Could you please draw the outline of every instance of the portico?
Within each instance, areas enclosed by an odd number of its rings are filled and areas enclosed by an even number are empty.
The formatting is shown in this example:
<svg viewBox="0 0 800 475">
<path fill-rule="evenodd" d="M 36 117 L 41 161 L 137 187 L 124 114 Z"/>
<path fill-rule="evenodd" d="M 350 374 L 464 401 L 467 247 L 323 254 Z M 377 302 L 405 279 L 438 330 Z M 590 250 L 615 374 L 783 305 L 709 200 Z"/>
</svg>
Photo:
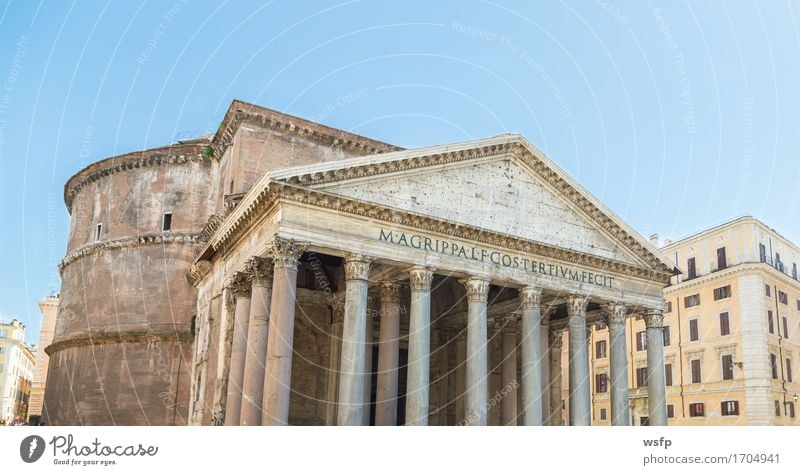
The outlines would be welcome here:
<svg viewBox="0 0 800 475">
<path fill-rule="evenodd" d="M 652 423 L 664 423 L 663 349 L 659 352 L 661 289 L 672 273 L 668 262 L 642 238 L 521 137 L 507 136 L 443 147 L 396 152 L 268 172 L 219 223 L 188 278 L 206 296 L 229 292 L 225 310 L 232 339 L 230 354 L 218 356 L 229 364 L 224 424 L 254 424 L 335 423 L 339 425 L 393 424 L 520 425 L 562 424 L 560 378 L 569 378 L 569 424 L 591 424 L 587 327 L 603 321 L 612 328 L 611 355 L 611 392 L 613 401 L 627 401 L 624 319 L 641 313 L 648 321 L 648 358 L 656 362 L 648 379 Z M 204 411 L 201 386 L 215 379 L 203 373 L 204 362 L 196 360 L 191 411 Z M 612 402 L 612 420 L 621 425 L 629 420 L 626 404 Z M 213 298 L 199 299 L 198 320 L 212 310 Z M 569 345 L 569 366 L 560 368 L 560 343 Z M 297 346 L 300 331 L 304 340 L 321 343 Z"/>
</svg>

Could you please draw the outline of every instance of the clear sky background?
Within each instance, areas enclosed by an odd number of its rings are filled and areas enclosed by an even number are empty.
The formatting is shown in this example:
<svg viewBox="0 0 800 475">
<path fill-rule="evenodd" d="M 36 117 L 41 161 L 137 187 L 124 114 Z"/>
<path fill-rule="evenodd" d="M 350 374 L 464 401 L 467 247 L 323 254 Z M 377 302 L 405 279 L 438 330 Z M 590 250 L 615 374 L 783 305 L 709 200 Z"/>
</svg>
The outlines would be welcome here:
<svg viewBox="0 0 800 475">
<path fill-rule="evenodd" d="M 473 1 L 171 1 L 126 2 L 10 0 L 0 4 L 0 317 L 22 319 L 28 326 L 28 341 L 37 341 L 40 316 L 36 301 L 59 289 L 57 266 L 65 251 L 69 220 L 63 201 L 63 183 L 86 164 L 114 155 L 215 131 L 231 99 L 238 98 L 407 147 L 431 145 L 516 132 L 523 134 L 644 236 L 657 231 L 662 238 L 677 238 L 744 214 L 752 214 L 800 244 L 800 5 L 791 1 Z"/>
</svg>

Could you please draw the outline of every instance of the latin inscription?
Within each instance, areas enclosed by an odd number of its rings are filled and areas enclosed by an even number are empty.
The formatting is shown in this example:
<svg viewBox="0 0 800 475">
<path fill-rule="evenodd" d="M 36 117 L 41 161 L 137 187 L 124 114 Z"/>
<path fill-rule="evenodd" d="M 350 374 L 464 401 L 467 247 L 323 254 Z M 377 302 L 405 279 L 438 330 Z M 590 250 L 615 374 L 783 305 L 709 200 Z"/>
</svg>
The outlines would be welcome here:
<svg viewBox="0 0 800 475">
<path fill-rule="evenodd" d="M 531 258 L 473 246 L 465 246 L 455 242 L 416 234 L 409 234 L 380 228 L 379 235 L 379 241 L 424 251 L 456 257 L 513 269 L 518 269 L 528 272 L 604 287 L 613 287 L 614 278 L 600 274 L 571 268 L 570 267 Z"/>
</svg>

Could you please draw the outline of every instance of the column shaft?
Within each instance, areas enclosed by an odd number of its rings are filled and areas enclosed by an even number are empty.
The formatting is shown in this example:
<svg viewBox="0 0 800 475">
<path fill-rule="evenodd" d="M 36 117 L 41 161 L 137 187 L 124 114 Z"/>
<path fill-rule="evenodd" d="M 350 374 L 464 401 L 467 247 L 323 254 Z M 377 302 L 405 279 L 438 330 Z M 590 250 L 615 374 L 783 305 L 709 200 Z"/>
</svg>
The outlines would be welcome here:
<svg viewBox="0 0 800 475">
<path fill-rule="evenodd" d="M 371 259 L 359 254 L 352 254 L 347 257 L 345 264 L 346 283 L 339 392 L 339 406 L 337 414 L 338 425 L 361 425 L 363 421 L 363 404 L 365 368 L 365 338 L 368 289 L 368 276 Z"/>
<path fill-rule="evenodd" d="M 363 386 L 363 398 L 362 425 L 366 426 L 370 426 L 370 406 L 371 400 L 372 378 L 373 356 L 374 324 L 374 319 L 369 306 L 369 297 L 368 300 L 368 306 L 365 321 L 365 356 Z"/>
<path fill-rule="evenodd" d="M 245 274 L 237 273 L 229 286 L 235 300 L 233 335 L 225 411 L 225 425 L 234 426 L 240 423 L 244 370 L 246 355 L 247 334 L 251 302 L 250 293 L 251 283 Z"/>
<path fill-rule="evenodd" d="M 240 421 L 241 425 L 253 426 L 260 425 L 262 417 L 262 405 L 269 325 L 271 298 L 272 274 L 273 269 L 270 262 L 266 258 L 254 257 L 248 263 L 248 269 L 253 275 L 253 281 L 246 353 Z"/>
<path fill-rule="evenodd" d="M 541 289 L 533 287 L 525 287 L 518 292 L 521 302 L 521 329 L 522 333 L 521 342 L 522 357 L 521 362 L 522 401 L 524 414 L 524 425 L 542 425 L 543 421 L 542 410 L 542 387 L 541 322 Z"/>
<path fill-rule="evenodd" d="M 544 315 L 541 321 L 540 338 L 541 347 L 540 357 L 541 379 L 540 387 L 541 389 L 542 425 L 550 425 L 551 409 L 551 400 L 549 387 L 550 379 L 550 355 L 549 332 L 549 326 L 548 321 Z"/>
<path fill-rule="evenodd" d="M 516 366 L 517 358 L 516 351 L 517 343 L 516 330 L 518 317 L 514 316 L 506 319 L 505 325 L 501 331 L 502 345 L 501 382 L 502 387 L 501 390 L 502 397 L 501 404 L 501 425 L 517 425 L 517 390 L 519 386 L 516 379 L 517 375 L 517 370 Z"/>
<path fill-rule="evenodd" d="M 408 345 L 408 365 L 406 407 L 406 425 L 427 425 L 429 412 L 430 353 L 430 290 L 433 273 L 430 268 L 416 266 L 409 271 L 411 295 L 410 310 L 410 319 Z"/>
<path fill-rule="evenodd" d="M 291 377 L 293 350 L 293 341 L 296 299 L 296 288 L 298 261 L 302 253 L 307 249 L 307 245 L 276 237 L 270 250 L 274 263 L 274 271 L 272 301 L 270 309 L 270 326 L 268 339 L 265 384 L 263 398 L 264 414 L 261 425 L 288 425 L 291 390 Z"/>
<path fill-rule="evenodd" d="M 550 348 L 549 352 L 550 362 L 550 378 L 549 382 L 550 402 L 550 419 L 548 425 L 555 426 L 559 426 L 564 425 L 563 416 L 562 389 L 562 355 L 563 335 L 562 331 L 550 330 Z"/>
<path fill-rule="evenodd" d="M 621 305 L 610 305 L 607 307 L 608 319 L 610 356 L 610 378 L 611 420 L 613 426 L 625 426 L 630 425 L 630 418 L 628 376 L 627 347 L 625 306 Z"/>
<path fill-rule="evenodd" d="M 647 384 L 649 419 L 649 424 L 653 426 L 667 426 L 666 401 L 666 393 L 663 342 L 663 315 L 660 310 L 649 312 L 645 317 L 646 323 L 647 349 Z"/>
<path fill-rule="evenodd" d="M 341 363 L 342 333 L 344 314 L 344 297 L 336 296 L 331 306 L 331 312 L 332 316 L 329 335 L 329 368 L 327 386 L 327 396 L 326 425 L 336 425 L 338 404 L 337 404 L 339 389 L 339 374 Z"/>
<path fill-rule="evenodd" d="M 488 385 L 487 308 L 489 281 L 484 278 L 471 278 L 464 281 L 467 288 L 468 305 L 467 326 L 466 392 L 465 399 L 466 424 L 483 426 L 487 425 L 488 407 Z"/>
<path fill-rule="evenodd" d="M 571 425 L 580 426 L 591 425 L 590 391 L 589 382 L 589 366 L 587 346 L 586 311 L 588 299 L 582 296 L 572 296 L 568 298 L 569 330 L 569 397 L 570 409 L 569 413 Z"/>
<path fill-rule="evenodd" d="M 381 308 L 378 350 L 378 369 L 376 395 L 375 426 L 397 426 L 398 379 L 399 369 L 401 294 L 401 285 L 394 283 L 384 283 L 381 288 Z"/>
</svg>

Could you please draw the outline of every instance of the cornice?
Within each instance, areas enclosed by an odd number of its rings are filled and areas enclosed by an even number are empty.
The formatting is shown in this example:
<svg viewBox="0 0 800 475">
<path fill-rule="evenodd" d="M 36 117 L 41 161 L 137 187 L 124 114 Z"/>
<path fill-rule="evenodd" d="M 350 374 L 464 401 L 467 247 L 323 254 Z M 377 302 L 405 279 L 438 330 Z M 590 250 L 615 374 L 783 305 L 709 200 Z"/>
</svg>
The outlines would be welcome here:
<svg viewBox="0 0 800 475">
<path fill-rule="evenodd" d="M 100 242 L 78 248 L 64 257 L 58 266 L 60 274 L 63 274 L 64 269 L 75 261 L 84 257 L 105 251 L 138 247 L 148 245 L 176 243 L 187 244 L 201 244 L 205 242 L 205 238 L 202 234 L 180 233 L 171 233 L 169 234 L 156 234 L 144 235 L 137 237 Z"/>
<path fill-rule="evenodd" d="M 375 163 L 342 163 L 342 167 L 327 169 L 323 171 L 284 177 L 278 180 L 295 185 L 307 187 L 389 173 L 402 172 L 424 167 L 444 165 L 487 157 L 509 154 L 526 166 L 552 187 L 553 190 L 575 206 L 612 238 L 622 244 L 645 264 L 653 268 L 659 268 L 664 272 L 672 272 L 672 268 L 667 266 L 660 258 L 640 243 L 637 238 L 621 226 L 607 213 L 594 204 L 579 187 L 573 184 L 536 154 L 520 140 L 511 138 L 503 142 L 494 141 L 482 146 L 478 145 L 472 148 L 437 151 L 422 155 L 411 155 L 407 157 Z"/>
<path fill-rule="evenodd" d="M 192 342 L 194 337 L 191 331 L 174 331 L 176 330 L 157 332 L 147 329 L 120 332 L 106 331 L 95 331 L 85 332 L 72 337 L 54 342 L 45 348 L 45 352 L 51 357 L 56 352 L 69 348 L 82 346 L 138 342 L 167 341 Z"/>
<path fill-rule="evenodd" d="M 666 284 L 672 273 L 664 271 L 660 272 L 612 260 L 484 229 L 363 201 L 326 192 L 273 181 L 247 204 L 240 205 L 226 220 L 210 244 L 212 250 L 217 251 L 238 240 L 254 222 L 275 204 L 281 201 L 298 203 L 307 206 L 313 206 L 364 217 L 393 224 L 407 226 L 473 242 L 478 242 L 524 253 L 537 255 L 620 274 L 655 281 Z"/>
<path fill-rule="evenodd" d="M 243 123 L 250 123 L 258 126 L 291 134 L 310 140 L 329 147 L 351 150 L 359 154 L 369 155 L 401 150 L 402 148 L 296 117 L 266 108 L 236 100 L 230 106 L 212 141 L 212 148 L 217 159 L 221 158 L 232 142 L 237 131 Z"/>
<path fill-rule="evenodd" d="M 86 186 L 102 178 L 122 172 L 135 169 L 166 164 L 180 164 L 201 162 L 210 160 L 210 156 L 204 156 L 203 149 L 209 145 L 205 143 L 194 143 L 192 144 L 181 144 L 134 152 L 109 158 L 92 164 L 79 171 L 68 180 L 64 189 L 64 200 L 67 208 L 70 213 L 74 197 Z"/>
<path fill-rule="evenodd" d="M 738 274 L 746 272 L 763 272 L 779 278 L 783 279 L 785 284 L 795 286 L 800 289 L 800 282 L 774 268 L 770 264 L 759 262 L 746 262 L 727 267 L 724 269 L 697 277 L 693 279 L 669 286 L 664 289 L 665 295 L 672 294 L 690 289 L 703 287 L 714 281 L 732 277 Z"/>
</svg>

